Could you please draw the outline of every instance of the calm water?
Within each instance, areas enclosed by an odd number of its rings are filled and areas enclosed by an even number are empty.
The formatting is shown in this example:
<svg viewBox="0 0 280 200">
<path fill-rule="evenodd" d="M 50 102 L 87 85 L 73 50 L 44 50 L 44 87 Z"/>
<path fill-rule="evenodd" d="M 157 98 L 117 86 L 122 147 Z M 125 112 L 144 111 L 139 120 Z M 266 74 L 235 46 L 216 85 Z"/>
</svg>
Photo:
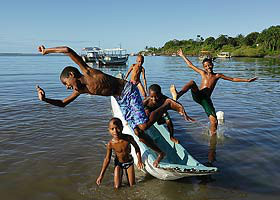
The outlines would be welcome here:
<svg viewBox="0 0 280 200">
<path fill-rule="evenodd" d="M 35 85 L 39 84 L 46 92 L 47 97 L 61 99 L 71 94 L 59 81 L 59 75 L 64 66 L 73 64 L 69 57 L 55 56 L 0 56 L 0 175 L 0 193 L 1 199 L 17 200 L 74 199 L 180 199 L 278 199 L 280 186 L 279 132 L 280 126 L 280 72 L 279 61 L 275 60 L 255 59 L 233 59 L 229 61 L 218 60 L 215 64 L 215 71 L 234 77 L 249 77 L 258 76 L 259 80 L 252 83 L 233 83 L 228 81 L 220 80 L 213 94 L 213 101 L 217 111 L 221 110 L 225 112 L 225 124 L 219 127 L 219 133 L 217 138 L 210 138 L 207 133 L 207 118 L 200 106 L 193 102 L 190 93 L 185 94 L 180 100 L 190 115 L 199 121 L 199 123 L 186 123 L 176 112 L 170 112 L 175 126 L 175 135 L 181 142 L 202 164 L 208 161 L 208 155 L 216 153 L 216 160 L 213 164 L 218 167 L 221 172 L 206 179 L 188 178 L 175 181 L 162 181 L 137 171 L 137 184 L 134 188 L 123 187 L 118 191 L 113 191 L 113 164 L 109 166 L 102 185 L 98 188 L 94 182 L 99 174 L 105 153 L 105 143 L 111 138 L 107 132 L 107 122 L 111 118 L 110 97 L 82 95 L 74 102 L 65 108 L 54 107 L 38 100 Z M 193 79 L 200 84 L 199 75 L 188 69 L 179 57 L 146 57 L 144 62 L 148 84 L 157 83 L 161 85 L 165 94 L 169 95 L 169 86 L 174 83 L 179 89 L 188 81 Z M 104 72 L 115 75 L 118 71 L 127 71 L 126 67 L 119 68 L 101 68 Z M 192 58 L 193 62 L 201 67 L 196 58 Z M 135 56 L 129 59 L 130 64 L 135 61 Z"/>
</svg>

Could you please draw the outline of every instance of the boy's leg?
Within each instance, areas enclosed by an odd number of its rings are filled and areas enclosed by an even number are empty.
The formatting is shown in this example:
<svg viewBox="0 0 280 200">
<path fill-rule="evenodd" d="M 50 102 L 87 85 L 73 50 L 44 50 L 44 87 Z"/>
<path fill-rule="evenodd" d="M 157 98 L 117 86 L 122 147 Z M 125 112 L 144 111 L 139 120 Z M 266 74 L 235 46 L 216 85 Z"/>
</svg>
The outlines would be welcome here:
<svg viewBox="0 0 280 200">
<path fill-rule="evenodd" d="M 179 143 L 178 139 L 177 139 L 173 136 L 174 134 L 174 129 L 173 124 L 171 120 L 171 119 L 167 120 L 166 121 L 167 127 L 170 134 L 170 140 L 177 144 Z"/>
<path fill-rule="evenodd" d="M 117 165 L 116 167 L 115 165 L 114 172 L 114 186 L 117 190 L 121 185 L 122 179 L 123 172 L 122 174 L 122 169 L 121 167 Z"/>
<path fill-rule="evenodd" d="M 134 165 L 132 164 L 126 171 L 125 169 L 126 173 L 127 179 L 130 186 L 134 185 L 135 183 L 135 176 Z"/>
<path fill-rule="evenodd" d="M 175 85 L 171 85 L 170 87 L 170 91 L 172 95 L 173 99 L 174 100 L 176 101 L 191 88 L 194 92 L 198 91 L 199 90 L 197 85 L 196 85 L 195 81 L 192 80 L 190 81 L 185 85 L 183 87 L 181 90 L 182 91 L 177 92 Z"/>
<path fill-rule="evenodd" d="M 142 130 L 138 127 L 137 126 L 134 130 L 135 134 L 139 137 L 139 141 L 143 142 L 146 145 L 153 150 L 158 153 L 158 157 L 157 158 L 154 162 L 153 164 L 156 168 L 158 165 L 158 164 L 160 161 L 165 155 L 165 153 L 160 150 L 153 141 L 147 134 L 145 134 L 143 130 Z"/>
<path fill-rule="evenodd" d="M 139 141 L 143 142 L 146 145 L 158 153 L 162 152 L 161 151 L 154 143 L 152 139 L 151 139 L 149 135 L 145 134 L 143 130 L 142 130 L 138 127 L 137 126 L 134 130 L 134 133 L 139 137 Z"/>
<path fill-rule="evenodd" d="M 147 95 L 145 91 L 144 87 L 140 81 L 137 85 L 138 88 L 143 97 L 146 98 L 147 96 Z"/>
<path fill-rule="evenodd" d="M 211 136 L 216 135 L 217 128 L 218 122 L 216 118 L 217 117 L 212 116 L 214 115 L 209 115 L 210 127 L 210 134 Z"/>
<path fill-rule="evenodd" d="M 217 137 L 216 135 L 212 135 L 210 138 L 209 146 L 208 159 L 208 163 L 212 163 L 211 164 L 216 160 L 216 151 Z"/>
</svg>

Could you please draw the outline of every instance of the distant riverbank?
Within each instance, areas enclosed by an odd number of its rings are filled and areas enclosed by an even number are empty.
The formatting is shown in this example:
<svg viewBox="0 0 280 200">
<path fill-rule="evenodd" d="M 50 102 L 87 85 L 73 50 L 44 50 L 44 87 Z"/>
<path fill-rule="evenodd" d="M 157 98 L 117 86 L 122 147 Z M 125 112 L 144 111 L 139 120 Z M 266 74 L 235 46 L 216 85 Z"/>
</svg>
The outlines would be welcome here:
<svg viewBox="0 0 280 200">
<path fill-rule="evenodd" d="M 175 55 L 177 51 L 181 48 L 183 49 L 184 53 L 190 56 L 199 56 L 202 52 L 206 52 L 213 57 L 216 57 L 218 53 L 225 52 L 229 52 L 232 57 L 269 57 L 280 58 L 280 25 L 276 26 L 272 26 L 267 29 L 265 29 L 261 32 L 252 32 L 245 36 L 240 34 L 235 37 L 231 37 L 227 35 L 221 35 L 217 38 L 211 37 L 204 39 L 201 35 L 197 35 L 197 38 L 193 39 L 180 40 L 174 39 L 169 41 L 165 43 L 163 47 L 155 48 L 157 47 L 150 47 L 146 46 L 144 50 L 139 53 L 146 55 Z"/>
</svg>

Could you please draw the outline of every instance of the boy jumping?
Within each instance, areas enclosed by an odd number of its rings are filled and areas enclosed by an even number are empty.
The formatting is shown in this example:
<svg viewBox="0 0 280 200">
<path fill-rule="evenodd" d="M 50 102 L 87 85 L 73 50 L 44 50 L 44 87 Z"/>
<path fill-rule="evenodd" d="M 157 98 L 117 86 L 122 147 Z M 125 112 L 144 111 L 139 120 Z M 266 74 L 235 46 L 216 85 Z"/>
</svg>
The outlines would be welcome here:
<svg viewBox="0 0 280 200">
<path fill-rule="evenodd" d="M 210 131 L 211 135 L 215 135 L 216 133 L 218 122 L 217 124 L 217 119 L 215 109 L 211 99 L 211 95 L 216 85 L 217 81 L 221 78 L 225 80 L 236 82 L 253 82 L 258 78 L 256 77 L 250 79 L 234 78 L 226 76 L 220 73 L 214 73 L 213 70 L 214 64 L 213 66 L 212 60 L 207 58 L 203 60 L 202 65 L 203 63 L 204 70 L 196 67 L 192 63 L 188 58 L 184 56 L 182 49 L 181 49 L 176 53 L 181 57 L 182 57 L 188 66 L 189 67 L 201 75 L 201 84 L 199 89 L 194 80 L 192 80 L 185 85 L 181 90 L 182 91 L 177 92 L 175 85 L 171 85 L 170 90 L 174 100 L 178 101 L 177 100 L 190 89 L 192 94 L 193 100 L 199 104 L 203 107 L 209 119 L 210 123 Z"/>
</svg>

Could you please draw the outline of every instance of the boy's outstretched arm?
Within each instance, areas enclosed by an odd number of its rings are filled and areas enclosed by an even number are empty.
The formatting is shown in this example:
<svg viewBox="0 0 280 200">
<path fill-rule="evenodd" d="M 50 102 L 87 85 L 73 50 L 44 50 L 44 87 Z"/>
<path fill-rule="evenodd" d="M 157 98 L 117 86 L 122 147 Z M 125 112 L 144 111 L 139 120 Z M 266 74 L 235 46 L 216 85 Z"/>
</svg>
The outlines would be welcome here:
<svg viewBox="0 0 280 200">
<path fill-rule="evenodd" d="M 131 65 L 126 74 L 124 78 L 124 80 L 126 80 L 131 72 L 133 68 L 133 65 Z"/>
<path fill-rule="evenodd" d="M 145 75 L 145 70 L 146 69 L 142 68 L 142 77 L 144 82 L 144 86 L 146 91 L 147 94 L 148 92 L 147 83 Z"/>
<path fill-rule="evenodd" d="M 50 104 L 61 107 L 64 107 L 73 101 L 81 94 L 76 91 L 72 91 L 74 92 L 68 97 L 63 100 L 59 100 L 51 99 L 45 97 L 45 93 L 44 90 L 37 85 L 36 87 L 38 95 L 39 100 L 44 101 Z"/>
<path fill-rule="evenodd" d="M 42 45 L 38 47 L 38 51 L 42 53 L 43 55 L 51 53 L 63 53 L 69 56 L 80 68 L 83 74 L 85 74 L 89 73 L 89 70 L 90 68 L 84 61 L 75 51 L 70 48 L 66 46 L 50 48 L 46 48 Z"/>
<path fill-rule="evenodd" d="M 180 48 L 177 52 L 178 55 L 183 58 L 183 59 L 189 67 L 198 73 L 201 74 L 204 72 L 203 70 L 198 68 L 192 64 L 192 63 L 183 53 L 182 49 Z"/>
<path fill-rule="evenodd" d="M 96 184 L 99 185 L 100 185 L 103 178 L 106 170 L 110 162 L 112 153 L 112 150 L 110 142 L 107 145 L 107 149 L 105 158 L 103 162 L 102 168 L 99 176 L 96 181 Z"/>
<path fill-rule="evenodd" d="M 234 82 L 252 82 L 258 79 L 258 77 L 254 77 L 249 79 L 238 78 L 234 78 L 223 75 L 225 74 L 220 74 L 220 78 L 225 79 L 223 80 L 228 80 Z"/>
<path fill-rule="evenodd" d="M 137 144 L 132 136 L 129 136 L 129 140 L 130 142 L 133 146 L 135 150 L 137 157 L 138 161 L 137 165 L 138 169 L 143 169 L 144 167 L 144 163 L 142 161 L 140 148 L 139 148 L 138 144 Z"/>
</svg>

